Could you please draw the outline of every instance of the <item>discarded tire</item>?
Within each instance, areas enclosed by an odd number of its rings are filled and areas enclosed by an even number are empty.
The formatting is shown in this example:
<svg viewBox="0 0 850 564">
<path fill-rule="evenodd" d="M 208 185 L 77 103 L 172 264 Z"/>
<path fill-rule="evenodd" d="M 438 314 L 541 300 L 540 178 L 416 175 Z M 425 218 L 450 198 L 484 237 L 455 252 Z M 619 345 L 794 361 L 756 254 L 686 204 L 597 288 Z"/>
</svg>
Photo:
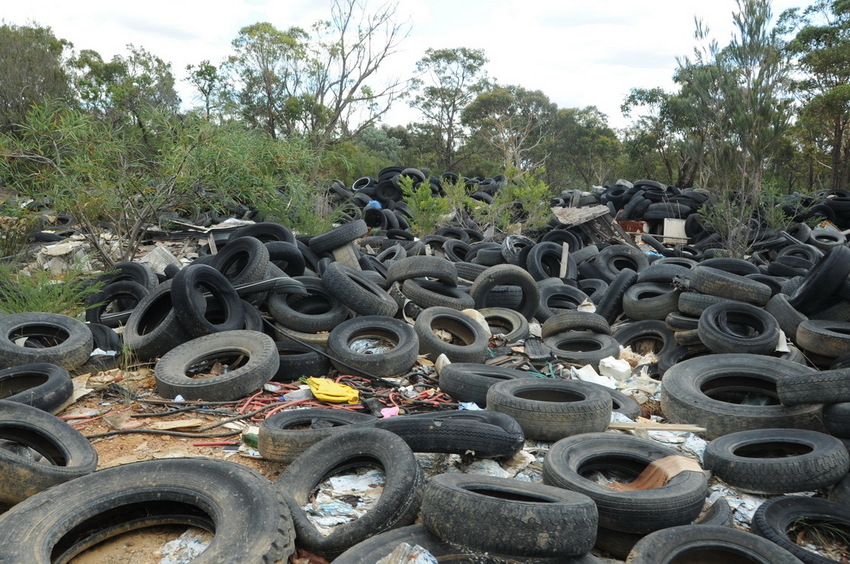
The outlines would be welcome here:
<svg viewBox="0 0 850 564">
<path fill-rule="evenodd" d="M 155 372 L 158 394 L 165 398 L 173 398 L 180 395 L 189 400 L 226 401 L 239 399 L 260 388 L 275 375 L 280 363 L 275 343 L 268 335 L 254 331 L 236 330 L 215 333 L 194 339 L 172 349 L 156 363 Z M 218 364 L 226 366 L 227 370 L 220 372 L 214 367 Z"/>
<path fill-rule="evenodd" d="M 7 367 L 40 362 L 46 362 L 58 365 L 68 370 L 72 370 L 84 364 L 88 359 L 93 349 L 93 336 L 85 323 L 65 315 L 49 313 L 15 313 L 0 318 L 0 366 Z"/>
<path fill-rule="evenodd" d="M 328 347 L 332 363 L 343 373 L 367 373 L 375 376 L 386 377 L 398 376 L 409 371 L 416 361 L 420 345 L 416 332 L 407 324 L 402 321 L 382 316 L 363 316 L 344 321 L 333 329 L 328 338 Z"/>
<path fill-rule="evenodd" d="M 416 319 L 413 327 L 418 339 L 420 353 L 425 355 L 434 362 L 440 354 L 444 354 L 453 362 L 483 362 L 489 343 L 489 338 L 482 327 L 474 320 L 465 314 L 451 308 L 443 307 L 432 307 L 424 310 Z M 444 335 L 449 340 L 444 340 Z"/>
<path fill-rule="evenodd" d="M 568 436 L 604 430 L 609 425 L 612 408 L 612 400 L 610 395 L 598 385 L 585 382 L 569 380 L 525 379 L 516 379 L 499 382 L 490 387 L 487 393 L 487 405 L 489 409 L 510 415 L 520 424 L 527 438 L 539 440 L 557 440 Z"/>
<path fill-rule="evenodd" d="M 422 522 L 431 532 L 452 543 L 478 551 L 498 554 L 536 557 L 577 556 L 588 552 L 593 546 L 597 521 L 596 507 L 590 498 L 578 493 L 540 484 L 526 483 L 512 479 L 468 474 L 441 474 L 431 478 L 424 490 L 422 504 Z"/>
<path fill-rule="evenodd" d="M 777 390 L 778 382 L 791 375 L 815 374 L 815 370 L 792 361 L 761 355 L 737 354 L 713 354 L 684 360 L 667 369 L 662 381 L 661 408 L 665 416 L 673 422 L 695 424 L 707 429 L 704 436 L 711 439 L 740 430 L 772 428 L 796 428 L 824 431 L 821 421 L 821 405 L 809 405 L 792 407 L 780 405 Z M 755 397 L 759 398 L 761 405 L 752 404 Z"/>
<path fill-rule="evenodd" d="M 0 438 L 31 450 L 15 453 L 0 447 L 0 502 L 10 504 L 18 503 L 40 492 L 95 471 L 98 460 L 97 454 L 90 442 L 77 431 L 62 420 L 35 407 L 7 400 L 0 400 Z M 6 552 L 0 549 L 0 554 L 6 556 Z M 23 559 L 18 561 L 36 561 Z"/>
<path fill-rule="evenodd" d="M 121 465 L 96 472 L 56 486 L 32 497 L 0 516 L 0 525 L 6 533 L 0 540 L 0 554 L 11 562 L 43 564 L 59 561 L 68 561 L 96 543 L 143 526 L 186 524 L 202 528 L 214 534 L 213 539 L 200 555 L 192 560 L 193 564 L 237 564 L 286 561 L 294 553 L 292 520 L 286 506 L 266 479 L 243 465 L 203 458 L 153 460 Z"/>
<path fill-rule="evenodd" d="M 780 328 L 775 318 L 763 309 L 747 303 L 720 303 L 708 307 L 701 314 L 698 325 L 699 340 L 712 352 L 719 353 L 769 354 L 776 350 L 779 343 Z"/>
<path fill-rule="evenodd" d="M 678 562 L 687 562 L 697 564 L 705 564 L 721 562 L 746 562 L 770 564 L 801 564 L 800 560 L 784 549 L 755 535 L 729 527 L 698 525 L 683 525 L 653 532 L 637 543 L 626 560 L 627 564 L 674 564 Z"/>
<path fill-rule="evenodd" d="M 268 417 L 260 425 L 258 435 L 258 450 L 265 459 L 288 463 L 292 462 L 309 447 L 350 425 L 372 423 L 377 420 L 374 416 L 363 413 L 339 410 L 315 408 L 280 411 Z"/>
<path fill-rule="evenodd" d="M 715 439 L 707 445 L 704 455 L 704 466 L 730 485 L 742 491 L 765 494 L 781 494 L 813 490 L 831 486 L 843 478 L 850 469 L 850 455 L 841 440 L 826 434 L 808 430 L 790 429 L 759 429 L 735 432 Z"/>
<path fill-rule="evenodd" d="M 583 493 L 595 500 L 599 513 L 599 525 L 612 530 L 635 533 L 645 533 L 691 522 L 699 515 L 708 492 L 706 477 L 703 472 L 685 471 L 675 475 L 664 486 L 642 490 L 619 491 L 598 483 L 586 475 L 592 470 L 605 471 L 627 479 L 636 477 L 653 461 L 680 454 L 675 450 L 664 446 L 653 440 L 618 434 L 598 433 L 584 433 L 560 440 L 553 444 L 544 460 L 543 469 L 544 483 Z"/>
<path fill-rule="evenodd" d="M 424 479 L 420 468 L 410 449 L 401 438 L 388 431 L 370 427 L 343 429 L 309 448 L 286 468 L 275 485 L 283 493 L 292 514 L 298 546 L 332 559 L 354 545 L 376 534 L 412 523 L 420 509 L 422 488 Z M 360 518 L 338 525 L 327 535 L 321 534 L 302 508 L 309 503 L 311 495 L 322 480 L 346 469 L 372 465 L 382 467 L 386 479 L 383 492 L 375 505 Z"/>
<path fill-rule="evenodd" d="M 491 386 L 500 381 L 522 378 L 534 378 L 534 376 L 524 371 L 509 368 L 494 366 L 478 363 L 469 363 L 457 362 L 445 366 L 439 374 L 439 387 L 443 391 L 459 401 L 476 403 L 480 407 L 486 407 L 487 392 Z"/>
<path fill-rule="evenodd" d="M 0 370 L 0 399 L 25 404 L 53 414 L 60 407 L 71 397 L 73 391 L 73 383 L 67 370 L 54 364 L 48 363 L 31 363 Z"/>
<path fill-rule="evenodd" d="M 816 554 L 800 546 L 789 537 L 789 530 L 796 522 L 804 528 L 807 524 L 841 530 L 846 530 L 850 525 L 850 509 L 845 505 L 832 502 L 823 499 L 804 496 L 788 496 L 770 499 L 761 504 L 754 514 L 751 525 L 751 530 L 789 552 L 806 564 L 824 564 L 836 561 Z"/>
</svg>

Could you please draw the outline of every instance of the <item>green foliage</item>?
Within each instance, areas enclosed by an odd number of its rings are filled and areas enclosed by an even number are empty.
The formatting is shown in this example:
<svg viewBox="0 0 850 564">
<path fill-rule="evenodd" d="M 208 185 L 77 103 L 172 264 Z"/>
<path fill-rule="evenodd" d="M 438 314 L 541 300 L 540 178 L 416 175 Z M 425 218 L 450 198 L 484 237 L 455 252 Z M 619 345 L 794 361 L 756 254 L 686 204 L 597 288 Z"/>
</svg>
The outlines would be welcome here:
<svg viewBox="0 0 850 564">
<path fill-rule="evenodd" d="M 409 221 L 412 232 L 417 236 L 421 238 L 433 233 L 440 227 L 446 225 L 451 218 L 451 204 L 449 200 L 438 195 L 433 195 L 429 183 L 421 183 L 417 186 L 413 186 L 413 178 L 403 176 L 398 179 L 404 195 L 404 200 L 410 208 L 413 216 Z"/>
<path fill-rule="evenodd" d="M 30 272 L 6 265 L 0 265 L 0 312 L 5 314 L 31 312 L 39 312 L 56 313 L 73 317 L 80 317 L 84 312 L 86 298 L 102 289 L 102 284 L 92 284 L 90 278 L 81 265 L 75 265 L 60 277 L 54 277 L 48 271 L 36 268 Z"/>
<path fill-rule="evenodd" d="M 552 157 L 546 159 L 546 179 L 549 183 L 565 188 L 579 186 L 588 188 L 616 176 L 616 172 L 620 165 L 623 148 L 614 131 L 608 126 L 607 117 L 593 105 L 582 109 L 561 109 L 557 111 L 552 128 L 553 132 L 552 139 L 540 147 Z"/>
<path fill-rule="evenodd" d="M 546 224 L 552 216 L 550 205 L 552 194 L 549 186 L 534 172 L 525 172 L 509 168 L 507 175 L 509 179 L 506 185 L 495 193 L 492 204 L 476 204 L 472 215 L 481 226 L 491 226 L 495 230 L 494 234 L 498 237 L 513 233 L 533 232 Z M 539 174 L 544 174 L 546 170 L 540 170 Z"/>
<path fill-rule="evenodd" d="M 313 165 L 313 154 L 300 142 L 278 142 L 259 132 L 252 132 L 235 125 L 216 125 L 196 117 L 179 118 L 156 110 L 143 115 L 149 127 L 143 130 L 128 123 L 113 124 L 96 118 L 90 114 L 54 106 L 33 108 L 21 140 L 0 137 L 0 153 L 7 157 L 0 164 L 6 183 L 39 201 L 49 198 L 57 209 L 70 212 L 86 228 L 84 232 L 107 265 L 117 260 L 130 260 L 136 252 L 148 225 L 155 223 L 162 212 L 181 210 L 203 211 L 225 206 L 233 201 L 246 202 L 296 228 L 309 224 L 314 229 L 312 214 L 315 208 L 307 205 L 316 191 L 303 180 Z M 98 234 L 103 225 L 117 237 L 119 248 L 116 252 L 105 246 Z M 281 185 L 292 186 L 282 195 L 276 188 Z"/>
<path fill-rule="evenodd" d="M 0 99 L 0 132 L 12 131 L 15 126 L 24 122 L 30 106 L 42 103 L 49 98 L 60 98 L 70 100 L 72 94 L 67 70 L 64 65 L 63 57 L 66 50 L 72 46 L 69 42 L 56 38 L 50 28 L 37 25 L 20 26 L 5 24 L 0 26 Z"/>
</svg>

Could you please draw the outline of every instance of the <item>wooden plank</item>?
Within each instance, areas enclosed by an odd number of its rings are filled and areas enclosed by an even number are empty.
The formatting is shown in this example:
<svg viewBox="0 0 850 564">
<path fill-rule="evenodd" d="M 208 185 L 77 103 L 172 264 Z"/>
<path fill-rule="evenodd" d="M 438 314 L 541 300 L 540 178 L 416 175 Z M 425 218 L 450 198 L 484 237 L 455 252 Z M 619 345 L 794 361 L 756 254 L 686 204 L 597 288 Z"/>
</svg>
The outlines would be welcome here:
<svg viewBox="0 0 850 564">
<path fill-rule="evenodd" d="M 610 423 L 608 428 L 618 430 L 637 430 L 660 431 L 680 431 L 696 433 L 705 432 L 705 428 L 689 424 L 679 424 L 652 422 L 625 423 Z"/>
<path fill-rule="evenodd" d="M 189 428 L 200 427 L 206 422 L 201 419 L 181 419 L 183 420 L 165 421 L 161 421 L 153 423 L 148 427 L 157 430 L 168 430 L 184 428 Z"/>
</svg>

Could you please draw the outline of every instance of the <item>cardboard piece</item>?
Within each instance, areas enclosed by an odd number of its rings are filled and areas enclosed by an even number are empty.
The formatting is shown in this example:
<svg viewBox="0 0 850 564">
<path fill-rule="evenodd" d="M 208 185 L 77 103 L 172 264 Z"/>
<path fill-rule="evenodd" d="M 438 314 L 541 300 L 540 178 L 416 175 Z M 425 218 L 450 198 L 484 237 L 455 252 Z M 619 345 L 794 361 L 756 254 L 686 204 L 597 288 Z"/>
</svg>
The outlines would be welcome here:
<svg viewBox="0 0 850 564">
<path fill-rule="evenodd" d="M 641 474 L 632 482 L 625 484 L 615 482 L 606 485 L 610 488 L 619 491 L 647 490 L 662 487 L 672 478 L 682 472 L 691 471 L 704 472 L 696 460 L 680 455 L 673 455 L 652 461 Z"/>
</svg>

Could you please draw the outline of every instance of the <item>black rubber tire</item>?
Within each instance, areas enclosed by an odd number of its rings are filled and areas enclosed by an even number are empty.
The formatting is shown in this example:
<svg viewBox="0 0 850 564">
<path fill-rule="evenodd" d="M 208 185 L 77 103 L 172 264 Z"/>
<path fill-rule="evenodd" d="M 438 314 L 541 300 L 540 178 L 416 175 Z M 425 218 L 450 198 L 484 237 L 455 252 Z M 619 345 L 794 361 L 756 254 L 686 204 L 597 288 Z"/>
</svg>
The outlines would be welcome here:
<svg viewBox="0 0 850 564">
<path fill-rule="evenodd" d="M 649 266 L 649 260 L 646 254 L 637 248 L 630 245 L 620 244 L 614 244 L 606 247 L 600 251 L 598 256 L 594 259 L 594 265 L 598 268 L 604 279 L 611 283 L 624 270 L 628 269 L 637 272 L 641 271 Z"/>
<path fill-rule="evenodd" d="M 40 492 L 95 471 L 98 461 L 97 453 L 87 439 L 64 421 L 36 407 L 5 399 L 0 401 L 0 439 L 31 449 L 40 455 L 39 460 L 32 456 L 24 456 L 0 447 L 0 503 L 16 504 Z M 0 551 L 5 557 L 7 553 Z"/>
<path fill-rule="evenodd" d="M 504 339 L 509 343 L 513 343 L 528 338 L 530 331 L 528 320 L 520 314 L 512 310 L 505 308 L 494 307 L 492 308 L 482 308 L 477 310 L 485 319 L 490 329 L 491 335 L 504 335 Z"/>
<path fill-rule="evenodd" d="M 258 449 L 263 458 L 288 464 L 300 456 L 306 449 L 346 427 L 352 425 L 370 425 L 376 422 L 376 417 L 363 413 L 343 410 L 320 408 L 307 408 L 282 411 L 269 416 L 260 424 L 258 434 Z"/>
<path fill-rule="evenodd" d="M 269 263 L 276 266 L 282 271 L 290 277 L 294 277 L 303 275 L 305 270 L 305 260 L 303 255 L 295 242 L 275 241 L 264 243 L 269 253 Z"/>
<path fill-rule="evenodd" d="M 775 318 L 763 309 L 747 303 L 720 303 L 708 307 L 701 314 L 698 325 L 699 340 L 714 353 L 731 353 L 770 354 L 775 351 L 779 344 L 780 328 Z"/>
<path fill-rule="evenodd" d="M 531 247 L 526 257 L 525 264 L 526 269 L 533 278 L 539 281 L 551 277 L 560 278 L 561 258 L 563 253 L 561 244 L 543 241 Z M 567 257 L 567 267 L 565 273 L 564 279 L 575 279 L 578 275 L 576 262 L 568 252 Z"/>
<path fill-rule="evenodd" d="M 326 287 L 320 278 L 310 276 L 294 277 L 303 284 L 307 294 L 303 295 L 276 293 L 270 294 L 266 304 L 267 309 L 273 318 L 281 325 L 289 329 L 305 333 L 317 333 L 325 331 L 330 331 L 348 318 L 349 314 L 342 302 Z"/>
<path fill-rule="evenodd" d="M 764 306 L 772 295 L 772 289 L 767 285 L 740 275 L 730 273 L 719 269 L 706 266 L 702 263 L 691 271 L 688 280 L 688 286 L 690 290 L 718 297 L 747 302 L 760 306 Z"/>
<path fill-rule="evenodd" d="M 70 371 L 82 366 L 88 359 L 93 349 L 93 337 L 87 325 L 83 322 L 65 315 L 49 313 L 26 312 L 10 314 L 0 318 L 0 366 L 7 367 L 40 362 L 46 362 L 58 365 Z M 24 344 L 18 344 L 20 339 L 25 339 Z"/>
<path fill-rule="evenodd" d="M 575 310 L 577 311 L 563 311 L 547 319 L 542 323 L 541 330 L 541 337 L 545 339 L 550 336 L 560 333 L 572 331 L 588 331 L 603 334 L 611 334 L 610 324 L 601 316 L 595 313 Z"/>
<path fill-rule="evenodd" d="M 517 266 L 508 264 L 500 264 L 489 268 L 480 274 L 473 283 L 470 289 L 470 294 L 475 301 L 475 308 L 491 307 L 495 304 L 488 304 L 488 296 L 496 286 L 518 286 L 522 292 L 522 298 L 519 304 L 515 309 L 530 321 L 536 313 L 540 299 L 540 292 L 535 280 L 528 272 Z"/>
<path fill-rule="evenodd" d="M 609 424 L 613 403 L 611 396 L 601 386 L 586 382 L 567 380 L 528 379 L 523 378 L 498 382 L 490 387 L 487 393 L 487 408 L 514 417 L 522 428 L 527 438 L 538 440 L 556 440 L 573 435 L 605 430 Z"/>
<path fill-rule="evenodd" d="M 576 310 L 583 303 L 590 298 L 581 290 L 575 286 L 567 284 L 561 283 L 559 278 L 550 278 L 554 283 L 545 284 L 540 286 L 539 290 L 540 294 L 540 299 L 535 318 L 541 322 L 564 311 Z"/>
<path fill-rule="evenodd" d="M 713 305 L 731 303 L 747 303 L 730 299 L 692 291 L 684 291 L 679 296 L 678 308 L 681 313 L 697 317 L 701 316 L 705 309 Z"/>
<path fill-rule="evenodd" d="M 228 244 L 241 237 L 253 237 L 259 240 L 265 244 L 272 242 L 285 242 L 294 245 L 296 240 L 291 230 L 280 223 L 265 221 L 243 226 L 233 231 L 228 239 Z"/>
<path fill-rule="evenodd" d="M 418 338 L 419 353 L 427 356 L 431 361 L 435 361 L 440 354 L 444 354 L 453 362 L 483 362 L 485 358 L 489 344 L 489 337 L 479 323 L 465 314 L 451 308 L 443 307 L 432 307 L 423 310 L 416 319 L 413 328 Z M 434 332 L 438 330 L 450 334 L 453 342 L 445 342 Z"/>
<path fill-rule="evenodd" d="M 439 376 L 439 386 L 441 391 L 462 402 L 474 402 L 480 407 L 486 407 L 487 392 L 491 386 L 500 381 L 521 378 L 535 378 L 535 376 L 525 371 L 477 363 L 453 362 L 442 369 Z"/>
<path fill-rule="evenodd" d="M 467 281 L 471 283 L 475 281 L 480 274 L 487 270 L 488 267 L 481 265 L 468 262 L 463 262 L 461 263 L 456 263 L 455 266 L 457 270 L 459 279 Z"/>
<path fill-rule="evenodd" d="M 595 333 L 587 331 L 570 331 L 555 334 L 544 339 L 545 345 L 549 347 L 552 355 L 564 362 L 581 366 L 588 364 L 597 369 L 601 360 L 608 357 L 619 357 L 620 351 L 620 344 L 613 336 L 600 333 Z"/>
<path fill-rule="evenodd" d="M 653 461 L 680 454 L 677 450 L 664 446 L 656 441 L 622 434 L 596 432 L 577 435 L 558 441 L 552 445 L 543 462 L 543 483 L 583 493 L 595 500 L 599 513 L 599 525 L 613 530 L 632 533 L 647 533 L 668 527 L 690 523 L 699 515 L 708 492 L 706 475 L 702 472 L 686 471 L 673 476 L 665 485 L 653 489 L 626 491 L 619 491 L 599 483 L 587 476 L 590 471 L 606 470 L 628 479 L 634 479 Z"/>
<path fill-rule="evenodd" d="M 638 274 L 638 283 L 647 283 L 672 284 L 674 277 L 687 277 L 692 268 L 677 264 L 666 263 L 660 261 L 665 259 L 661 259 L 652 263 Z"/>
<path fill-rule="evenodd" d="M 637 282 L 629 287 L 625 292 L 622 301 L 623 312 L 626 316 L 634 320 L 663 320 L 669 313 L 678 311 L 678 301 L 681 291 L 668 284 L 651 282 Z"/>
<path fill-rule="evenodd" d="M 86 321 L 90 323 L 100 323 L 115 328 L 125 324 L 135 306 L 148 294 L 150 290 L 137 282 L 129 280 L 122 280 L 109 283 L 101 291 L 87 297 L 86 301 L 87 307 L 85 314 Z M 111 310 L 107 314 L 107 309 Z"/>
<path fill-rule="evenodd" d="M 456 264 L 442 258 L 431 256 L 409 256 L 388 266 L 387 271 L 387 281 L 391 284 L 397 281 L 402 281 L 413 278 L 430 278 L 438 280 L 448 286 L 457 286 L 458 270 Z"/>
<path fill-rule="evenodd" d="M 834 298 L 834 294 L 850 274 L 850 248 L 842 245 L 830 248 L 826 253 L 806 275 L 802 283 L 789 297 L 789 302 L 795 309 L 804 314 L 810 314 L 824 309 Z"/>
<path fill-rule="evenodd" d="M 275 375 L 280 364 L 275 343 L 267 334 L 245 330 L 235 330 L 215 333 L 193 339 L 170 350 L 157 362 L 154 370 L 158 394 L 165 398 L 173 398 L 181 394 L 186 400 L 229 401 L 239 399 L 259 389 Z M 211 368 L 215 363 L 230 366 L 228 371 L 202 378 L 193 378 L 188 374 L 192 371 Z"/>
<path fill-rule="evenodd" d="M 627 268 L 620 271 L 617 275 L 610 283 L 608 288 L 599 303 L 596 312 L 612 324 L 623 311 L 623 296 L 630 286 L 636 283 L 638 275 L 635 271 Z"/>
<path fill-rule="evenodd" d="M 315 254 L 320 254 L 332 251 L 368 234 L 368 227 L 364 220 L 358 219 L 333 229 L 323 234 L 312 237 L 309 241 L 309 247 Z"/>
<path fill-rule="evenodd" d="M 356 368 L 360 368 L 366 373 L 381 377 L 392 377 L 406 374 L 416 362 L 420 345 L 416 332 L 406 323 L 396 319 L 379 316 L 363 316 L 344 321 L 332 329 L 328 337 L 328 347 L 332 363 L 342 374 L 358 373 Z M 368 340 L 377 339 L 393 345 L 391 350 L 377 354 L 355 351 L 351 345 L 362 339 Z"/>
<path fill-rule="evenodd" d="M 573 558 L 511 558 L 493 554 L 475 553 L 471 550 L 455 546 L 430 533 L 424 525 L 416 524 L 391 530 L 372 537 L 359 543 L 336 558 L 333 564 L 359 564 L 377 562 L 387 557 L 401 544 L 420 547 L 440 562 L 473 562 L 483 564 L 494 564 L 509 561 L 533 564 L 602 564 L 602 561 L 589 554 Z"/>
<path fill-rule="evenodd" d="M 327 376 L 330 366 L 330 362 L 326 356 L 304 345 L 291 341 L 277 341 L 276 346 L 278 351 L 279 361 L 278 369 L 271 380 L 277 382 L 295 382 L 305 377 L 322 377 Z"/>
<path fill-rule="evenodd" d="M 661 400 L 662 413 L 672 422 L 695 424 L 705 428 L 704 437 L 711 439 L 740 430 L 772 428 L 794 428 L 824 431 L 821 419 L 821 405 L 809 405 L 792 407 L 780 405 L 776 386 L 783 379 L 793 375 L 814 374 L 815 370 L 792 361 L 763 355 L 737 354 L 711 354 L 682 361 L 667 369 L 662 379 Z M 753 404 L 756 399 L 763 401 L 763 405 Z"/>
<path fill-rule="evenodd" d="M 230 281 L 219 271 L 211 266 L 203 264 L 192 264 L 180 270 L 173 278 L 171 287 L 173 308 L 177 319 L 191 337 L 198 337 L 217 332 L 243 329 L 246 317 L 244 305 Z M 208 300 L 204 295 L 205 291 L 212 295 Z"/>
<path fill-rule="evenodd" d="M 69 400 L 73 392 L 73 383 L 67 370 L 57 365 L 49 363 L 29 363 L 8 368 L 0 371 L 0 400 L 22 403 L 50 413 L 55 413 L 65 402 Z"/>
<path fill-rule="evenodd" d="M 251 236 L 244 236 L 230 242 L 210 260 L 210 265 L 221 272 L 234 285 L 255 282 L 263 279 L 269 263 L 269 251 L 261 241 Z"/>
<path fill-rule="evenodd" d="M 138 283 L 150 291 L 158 285 L 159 281 L 156 274 L 145 264 L 132 261 L 124 261 L 113 264 L 104 274 L 97 277 L 94 281 L 96 283 L 104 283 L 104 286 L 119 281 L 130 281 Z"/>
<path fill-rule="evenodd" d="M 334 295 L 348 308 L 360 315 L 372 315 L 393 317 L 398 310 L 398 304 L 388 295 L 386 291 L 371 280 L 363 276 L 356 270 L 344 264 L 337 262 L 332 262 L 325 270 L 322 276 L 323 283 L 330 293 Z"/>
<path fill-rule="evenodd" d="M 850 401 L 850 368 L 837 368 L 809 373 L 788 375 L 777 383 L 777 393 L 782 404 L 791 406 L 796 405 L 826 403 L 831 404 Z"/>
<path fill-rule="evenodd" d="M 751 531 L 763 537 L 789 552 L 806 564 L 828 564 L 836 561 L 810 551 L 800 546 L 788 536 L 788 531 L 794 523 L 799 521 L 833 527 L 844 530 L 850 527 L 850 508 L 846 505 L 833 502 L 823 499 L 804 496 L 785 496 L 769 499 L 760 505 L 753 516 L 751 527 Z"/>
<path fill-rule="evenodd" d="M 391 432 L 367 426 L 353 428 L 344 428 L 305 450 L 281 475 L 276 483 L 278 490 L 282 492 L 292 514 L 298 546 L 321 556 L 332 559 L 356 544 L 372 536 L 397 527 L 411 524 L 419 512 L 424 479 L 423 474 L 411 450 L 401 438 Z M 344 470 L 371 465 L 381 466 L 385 475 L 384 489 L 375 505 L 360 518 L 338 525 L 327 535 L 321 534 L 307 516 L 304 509 L 316 487 L 325 479 Z"/>
<path fill-rule="evenodd" d="M 520 258 L 521 254 L 527 256 L 527 250 L 536 245 L 535 241 L 523 235 L 507 235 L 501 244 L 500 252 L 507 263 L 523 267 L 524 261 Z"/>
<path fill-rule="evenodd" d="M 172 280 L 167 280 L 159 285 L 135 307 L 124 328 L 123 337 L 124 343 L 127 347 L 139 360 L 150 361 L 164 354 L 174 347 L 187 341 L 191 338 L 177 318 L 173 308 L 171 289 Z"/>
<path fill-rule="evenodd" d="M 704 467 L 733 487 L 743 492 L 773 495 L 814 490 L 831 486 L 841 480 L 850 471 L 850 454 L 839 439 L 826 434 L 808 430 L 792 429 L 758 429 L 735 432 L 715 439 L 708 444 L 704 452 Z"/>
<path fill-rule="evenodd" d="M 620 326 L 611 336 L 623 347 L 630 347 L 633 352 L 644 355 L 651 352 L 660 358 L 676 346 L 674 335 L 669 329 L 664 322 L 657 320 L 646 320 L 627 323 Z"/>
<path fill-rule="evenodd" d="M 613 388 L 604 387 L 607 392 L 612 396 L 612 411 L 623 415 L 634 421 L 641 415 L 641 406 L 633 397 L 629 396 L 618 390 Z"/>
<path fill-rule="evenodd" d="M 470 474 L 441 474 L 431 478 L 424 490 L 422 502 L 422 522 L 431 532 L 452 543 L 483 552 L 531 557 L 577 556 L 587 553 L 593 546 L 597 521 L 597 512 L 593 501 L 585 495 L 541 484 L 527 483 L 511 479 Z"/>
<path fill-rule="evenodd" d="M 837 358 L 850 353 L 850 322 L 845 322 L 818 320 L 809 319 L 799 324 L 796 335 L 796 344 L 806 351 L 830 358 Z"/>
<path fill-rule="evenodd" d="M 470 295 L 459 288 L 446 285 L 437 280 L 406 279 L 402 285 L 402 294 L 422 309 L 436 306 L 462 310 L 474 307 L 474 301 Z"/>
<path fill-rule="evenodd" d="M 506 414 L 490 411 L 453 410 L 392 417 L 379 419 L 374 423 L 375 427 L 390 431 L 402 438 L 414 452 L 470 454 L 478 458 L 510 458 L 522 449 L 525 439 L 524 433 L 516 420 Z"/>
<path fill-rule="evenodd" d="M 672 312 L 665 317 L 665 323 L 667 327 L 674 331 L 691 330 L 697 330 L 698 326 L 699 318 L 697 317 L 687 315 L 680 312 Z"/>
<path fill-rule="evenodd" d="M 773 296 L 765 306 L 765 310 L 775 318 L 787 338 L 796 342 L 796 335 L 799 324 L 808 319 L 807 317 L 791 306 L 788 300 L 788 296 L 782 293 L 778 293 Z"/>
<path fill-rule="evenodd" d="M 715 564 L 719 562 L 763 564 L 803 564 L 795 556 L 775 544 L 747 532 L 729 527 L 698 525 L 683 525 L 657 531 L 643 538 L 635 546 L 626 560 L 626 564 L 672 564 L 686 562 L 690 564 Z"/>
<path fill-rule="evenodd" d="M 0 541 L 0 553 L 10 562 L 24 562 L 35 564 L 66 562 L 95 544 L 129 531 L 159 525 L 185 524 L 202 528 L 214 534 L 214 538 L 199 556 L 192 560 L 193 564 L 256 564 L 287 561 L 294 552 L 292 521 L 288 509 L 267 479 L 243 465 L 206 458 L 171 458 L 125 464 L 99 471 L 56 486 L 28 499 L 0 517 L 5 534 Z"/>
</svg>

